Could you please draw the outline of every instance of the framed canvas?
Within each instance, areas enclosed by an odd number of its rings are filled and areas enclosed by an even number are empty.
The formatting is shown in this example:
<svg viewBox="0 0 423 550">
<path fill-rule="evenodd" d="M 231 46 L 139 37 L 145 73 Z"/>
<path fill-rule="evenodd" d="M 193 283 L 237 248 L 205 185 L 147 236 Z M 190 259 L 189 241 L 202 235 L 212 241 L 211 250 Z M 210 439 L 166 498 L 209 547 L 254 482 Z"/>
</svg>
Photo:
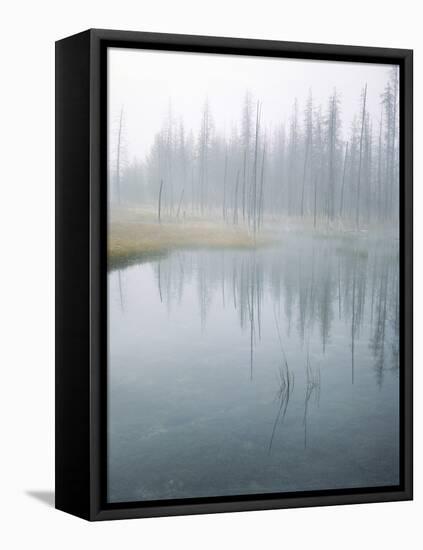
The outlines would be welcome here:
<svg viewBox="0 0 423 550">
<path fill-rule="evenodd" d="M 56 508 L 89 520 L 98 520 L 405 500 L 412 499 L 412 53 L 407 50 L 98 30 L 90 30 L 56 42 Z"/>
</svg>

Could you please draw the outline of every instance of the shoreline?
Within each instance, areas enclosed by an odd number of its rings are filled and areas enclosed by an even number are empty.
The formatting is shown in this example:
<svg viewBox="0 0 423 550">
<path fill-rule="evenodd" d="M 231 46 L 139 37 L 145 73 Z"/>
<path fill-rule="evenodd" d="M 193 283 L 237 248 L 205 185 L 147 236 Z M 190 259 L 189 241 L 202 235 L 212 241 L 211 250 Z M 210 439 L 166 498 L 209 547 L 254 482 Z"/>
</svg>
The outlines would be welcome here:
<svg viewBox="0 0 423 550">
<path fill-rule="evenodd" d="M 309 223 L 295 219 L 288 219 L 281 223 L 265 222 L 260 231 L 255 235 L 244 224 L 234 225 L 220 221 L 192 219 L 175 220 L 167 219 L 160 223 L 148 215 L 140 219 L 136 216 L 112 217 L 108 228 L 108 269 L 110 270 L 140 262 L 148 261 L 161 258 L 174 250 L 191 249 L 215 249 L 252 250 L 279 244 L 294 235 L 318 239 L 338 239 L 351 242 L 377 241 L 381 227 L 370 227 L 357 232 L 352 228 L 335 225 L 315 228 Z M 394 233 L 391 237 L 396 240 Z"/>
<path fill-rule="evenodd" d="M 280 241 L 264 231 L 254 237 L 245 227 L 239 226 L 235 227 L 209 222 L 154 223 L 148 222 L 130 222 L 112 222 L 109 227 L 108 252 L 108 268 L 110 269 L 140 261 L 145 261 L 164 256 L 173 250 L 182 249 L 199 249 L 203 248 L 214 249 L 249 249 L 260 248 L 274 244 Z"/>
</svg>

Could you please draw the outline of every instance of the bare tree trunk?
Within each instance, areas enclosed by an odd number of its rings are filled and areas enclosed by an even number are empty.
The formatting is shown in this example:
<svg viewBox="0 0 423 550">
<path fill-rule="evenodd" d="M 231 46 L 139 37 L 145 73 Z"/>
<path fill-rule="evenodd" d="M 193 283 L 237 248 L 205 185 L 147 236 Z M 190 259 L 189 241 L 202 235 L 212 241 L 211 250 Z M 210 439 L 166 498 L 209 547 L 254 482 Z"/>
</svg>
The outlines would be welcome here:
<svg viewBox="0 0 423 550">
<path fill-rule="evenodd" d="M 161 179 L 159 192 L 158 205 L 158 220 L 160 224 L 161 222 L 161 207 L 162 197 L 163 183 L 163 179 Z"/>
<path fill-rule="evenodd" d="M 258 147 L 259 135 L 260 123 L 261 109 L 260 102 L 257 100 L 256 123 L 255 141 L 254 164 L 254 175 L 252 193 L 252 218 L 253 228 L 254 234 L 256 234 L 257 228 L 257 179 L 258 157 Z"/>
<path fill-rule="evenodd" d="M 316 229 L 316 225 L 317 207 L 317 175 L 315 175 L 314 180 L 314 229 Z"/>
<path fill-rule="evenodd" d="M 347 141 L 346 145 L 344 161 L 343 172 L 342 184 L 341 189 L 340 209 L 340 213 L 339 215 L 341 219 L 342 217 L 343 212 L 344 194 L 345 183 L 346 171 L 347 160 L 348 154 L 348 150 L 349 144 Z"/>
<path fill-rule="evenodd" d="M 123 106 L 121 109 L 120 116 L 118 134 L 117 150 L 116 169 L 116 182 L 118 199 L 118 203 L 120 206 L 121 202 L 120 176 L 121 153 L 122 134 L 123 120 Z"/>
<path fill-rule="evenodd" d="M 362 116 L 362 120 L 360 140 L 359 153 L 359 167 L 358 174 L 357 191 L 356 214 L 356 230 L 359 231 L 360 207 L 360 198 L 361 176 L 362 160 L 363 140 L 365 121 L 366 108 L 367 86 L 367 82 L 364 89 L 363 105 Z"/>
<path fill-rule="evenodd" d="M 245 222 L 246 199 L 246 156 L 247 152 L 248 151 L 244 150 L 243 161 L 243 179 L 242 200 L 242 209 L 243 221 Z"/>
<path fill-rule="evenodd" d="M 233 221 L 234 225 L 239 223 L 238 222 L 238 198 L 239 180 L 239 168 L 237 171 L 236 184 L 235 189 L 234 206 Z"/>
<path fill-rule="evenodd" d="M 306 171 L 308 159 L 309 151 L 309 137 L 307 137 L 306 147 L 304 164 L 303 173 L 302 185 L 301 204 L 301 217 L 305 216 L 304 215 L 304 199 L 305 189 Z"/>
<path fill-rule="evenodd" d="M 177 216 L 176 214 L 177 219 L 179 218 L 180 210 L 184 195 L 184 188 L 183 188 L 181 193 L 179 203 L 178 202 Z"/>
<path fill-rule="evenodd" d="M 224 170 L 223 191 L 223 205 L 222 209 L 223 219 L 225 222 L 226 218 L 226 191 L 227 173 L 227 169 L 228 153 L 227 148 L 226 146 L 225 159 Z"/>
<path fill-rule="evenodd" d="M 263 147 L 262 160 L 261 171 L 260 186 L 259 203 L 258 208 L 259 206 L 258 217 L 258 225 L 259 229 L 262 224 L 263 218 L 263 213 L 264 191 L 264 181 L 265 159 L 266 147 L 265 138 L 264 140 Z"/>
<path fill-rule="evenodd" d="M 377 207 L 379 223 L 382 219 L 382 192 L 381 187 L 382 181 L 381 183 L 382 159 L 382 131 L 383 117 L 383 113 L 381 113 L 379 133 L 378 148 L 378 162 L 377 185 L 377 192 L 378 194 Z"/>
<path fill-rule="evenodd" d="M 202 120 L 200 152 L 200 207 L 201 215 L 204 215 L 205 203 L 207 198 L 208 192 L 208 152 L 210 136 L 210 115 L 208 102 L 207 100 L 203 110 Z"/>
<path fill-rule="evenodd" d="M 390 157 L 391 161 L 390 176 L 390 210 L 393 215 L 394 211 L 393 204 L 394 186 L 394 182 L 395 156 L 396 134 L 396 126 L 397 104 L 397 81 L 395 77 L 394 86 L 394 90 L 393 103 L 394 101 L 393 110 L 392 132 L 391 145 L 391 153 Z"/>
<path fill-rule="evenodd" d="M 330 145 L 329 152 L 330 150 L 329 161 L 329 190 L 327 198 L 327 211 L 328 219 L 332 221 L 334 217 L 334 201 L 335 189 L 334 166 L 335 147 L 336 135 L 336 90 L 333 97 L 331 113 L 330 132 Z"/>
<path fill-rule="evenodd" d="M 367 201 L 366 218 L 367 224 L 370 224 L 371 217 L 372 197 L 372 157 L 373 153 L 372 148 L 373 137 L 372 130 L 372 126 L 370 122 L 368 122 L 366 132 L 366 177 Z"/>
</svg>

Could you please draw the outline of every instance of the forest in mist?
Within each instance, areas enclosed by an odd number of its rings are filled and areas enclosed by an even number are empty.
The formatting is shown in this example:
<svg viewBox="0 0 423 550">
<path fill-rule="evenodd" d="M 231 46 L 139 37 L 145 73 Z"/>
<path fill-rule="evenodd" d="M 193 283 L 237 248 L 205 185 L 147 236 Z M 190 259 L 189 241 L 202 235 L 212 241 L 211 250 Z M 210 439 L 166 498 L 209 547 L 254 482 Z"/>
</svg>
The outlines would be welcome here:
<svg viewBox="0 0 423 550">
<path fill-rule="evenodd" d="M 324 103 L 315 101 L 310 88 L 305 104 L 293 101 L 290 115 L 286 121 L 272 120 L 271 125 L 263 122 L 264 103 L 247 90 L 230 127 L 223 132 L 214 123 L 212 98 L 206 98 L 197 129 L 189 127 L 180 113 L 175 112 L 170 101 L 161 129 L 153 138 L 148 154 L 129 158 L 126 149 L 126 116 L 124 103 L 116 119 L 112 120 L 109 141 L 109 198 L 111 206 L 148 206 L 158 221 L 178 221 L 190 218 L 203 219 L 219 219 L 227 224 L 244 226 L 255 233 L 267 223 L 277 222 L 285 218 L 292 218 L 311 227 L 339 227 L 358 231 L 376 225 L 397 224 L 399 200 L 399 84 L 397 67 L 386 68 L 386 83 L 380 98 L 380 111 L 376 114 L 369 109 L 368 85 L 363 81 L 361 94 L 357 99 L 356 113 L 349 127 L 343 127 L 342 96 L 335 88 Z"/>
</svg>

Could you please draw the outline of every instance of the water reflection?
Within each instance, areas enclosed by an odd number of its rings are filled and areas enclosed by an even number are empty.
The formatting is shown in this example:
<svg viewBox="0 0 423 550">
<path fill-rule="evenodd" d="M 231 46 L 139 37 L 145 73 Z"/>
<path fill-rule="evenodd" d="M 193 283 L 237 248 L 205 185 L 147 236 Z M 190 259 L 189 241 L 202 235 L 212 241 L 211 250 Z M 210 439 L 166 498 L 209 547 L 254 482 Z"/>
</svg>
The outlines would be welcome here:
<svg viewBox="0 0 423 550">
<path fill-rule="evenodd" d="M 251 380 L 253 376 L 255 348 L 261 339 L 263 293 L 272 301 L 277 319 L 284 315 L 287 321 L 285 337 L 289 338 L 294 324 L 302 345 L 311 338 L 317 324 L 323 355 L 330 338 L 335 318 L 350 325 L 351 380 L 354 384 L 355 348 L 367 310 L 370 327 L 369 345 L 374 357 L 375 376 L 378 384 L 382 385 L 385 369 L 398 369 L 399 293 L 398 251 L 394 245 L 388 247 L 381 243 L 354 242 L 337 246 L 333 255 L 333 243 L 301 241 L 296 240 L 296 246 L 258 251 L 177 251 L 152 263 L 159 298 L 169 313 L 181 304 L 186 288 L 194 284 L 196 288 L 201 329 L 206 332 L 208 312 L 213 301 L 220 300 L 222 309 L 231 308 L 237 311 L 240 329 L 248 331 L 250 344 L 249 362 Z M 117 270 L 121 309 L 125 310 L 122 290 L 122 270 Z M 390 347 L 386 347 L 387 332 L 389 332 Z"/>
<path fill-rule="evenodd" d="M 289 403 L 290 395 L 294 388 L 295 375 L 289 368 L 288 363 L 284 349 L 275 308 L 274 310 L 275 324 L 281 349 L 282 359 L 278 367 L 278 382 L 277 401 L 279 402 L 279 406 L 273 426 L 269 446 L 269 454 L 272 448 L 273 441 L 278 424 L 284 421 Z"/>
<path fill-rule="evenodd" d="M 156 260 L 109 273 L 110 349 L 110 483 L 114 500 L 226 494 L 230 467 L 227 461 L 242 454 L 245 464 L 238 473 L 231 472 L 235 495 L 243 491 L 242 479 L 254 478 L 257 492 L 382 484 L 396 477 L 398 462 L 397 449 L 399 306 L 398 246 L 364 239 L 298 239 L 283 242 L 277 247 L 258 250 L 204 250 L 176 251 Z M 164 453 L 161 468 L 175 470 L 174 475 L 183 479 L 183 487 L 161 486 L 157 453 Z M 129 487 L 142 472 L 149 472 L 152 480 L 134 493 Z M 362 453 L 352 465 L 339 463 L 339 454 Z M 222 449 L 216 464 L 209 465 L 203 453 Z M 209 467 L 216 477 L 209 484 L 200 476 Z M 188 458 L 176 433 L 191 449 Z M 187 472 L 181 464 L 182 454 L 189 463 Z M 388 375 L 390 379 L 385 392 L 380 394 Z M 381 439 L 380 448 L 373 448 L 375 438 Z M 145 454 L 150 444 L 151 462 Z M 255 492 L 247 483 L 244 492 Z M 147 388 L 156 400 L 151 402 Z M 288 471 L 296 481 L 287 479 Z"/>
<path fill-rule="evenodd" d="M 320 392 L 321 382 L 320 369 L 313 370 L 310 364 L 309 352 L 307 353 L 306 376 L 306 385 L 304 407 L 304 416 L 303 420 L 304 428 L 304 448 L 308 447 L 307 446 L 307 422 L 309 410 L 309 406 L 310 398 L 314 396 L 316 404 L 318 405 L 320 401 Z"/>
</svg>

